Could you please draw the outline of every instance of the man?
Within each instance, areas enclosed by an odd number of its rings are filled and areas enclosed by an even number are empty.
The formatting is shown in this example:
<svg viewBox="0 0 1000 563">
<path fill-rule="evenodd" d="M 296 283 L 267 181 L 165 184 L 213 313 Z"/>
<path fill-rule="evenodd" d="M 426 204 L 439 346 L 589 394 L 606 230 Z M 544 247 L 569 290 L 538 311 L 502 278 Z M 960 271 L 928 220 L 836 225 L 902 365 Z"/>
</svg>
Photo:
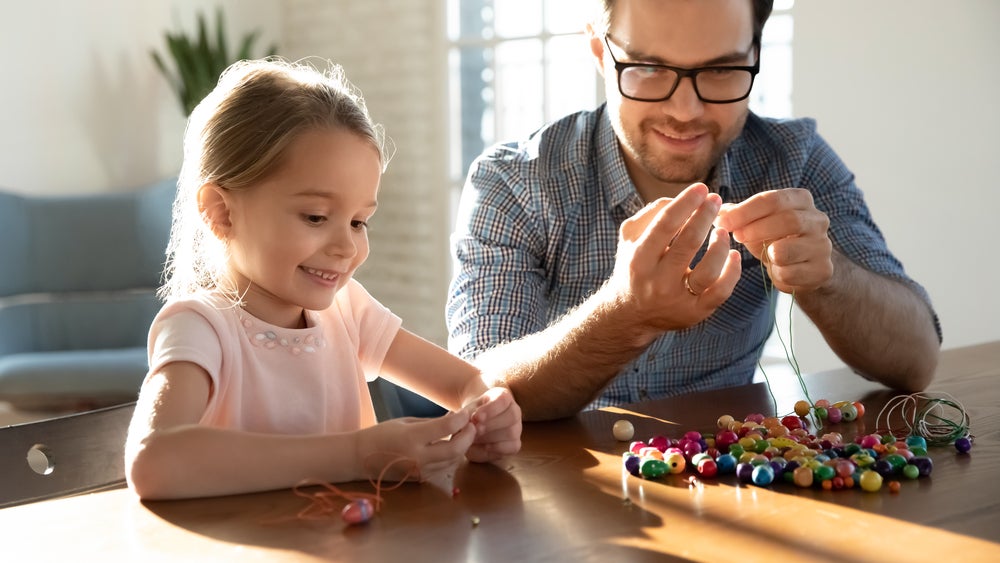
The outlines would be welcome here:
<svg viewBox="0 0 1000 563">
<path fill-rule="evenodd" d="M 489 370 L 508 370 L 506 381 L 528 420 L 568 416 L 582 409 L 749 383 L 773 323 L 776 289 L 791 294 L 844 362 L 863 375 L 891 387 L 911 392 L 925 389 L 934 374 L 940 346 L 940 327 L 925 290 L 907 276 L 875 225 L 850 172 L 816 132 L 813 120 L 770 121 L 749 113 L 747 97 L 759 65 L 761 31 L 772 9 L 770 0 L 605 0 L 601 16 L 588 26 L 590 48 L 605 82 L 606 104 L 593 111 L 570 115 L 540 130 L 525 142 L 495 146 L 473 164 L 463 195 L 453 246 L 460 265 L 449 294 L 448 315 L 451 349 Z"/>
</svg>

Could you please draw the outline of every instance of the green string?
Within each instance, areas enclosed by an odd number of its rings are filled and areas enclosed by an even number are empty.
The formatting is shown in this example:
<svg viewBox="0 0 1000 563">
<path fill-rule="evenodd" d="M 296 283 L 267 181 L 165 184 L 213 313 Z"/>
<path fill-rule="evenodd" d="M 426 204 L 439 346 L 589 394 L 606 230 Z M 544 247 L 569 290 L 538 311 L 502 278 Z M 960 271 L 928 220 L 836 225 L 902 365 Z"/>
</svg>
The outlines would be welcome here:
<svg viewBox="0 0 1000 563">
<path fill-rule="evenodd" d="M 788 320 L 789 332 L 787 345 L 777 322 L 777 308 L 775 307 L 772 320 L 772 329 L 776 334 L 785 354 L 786 360 L 793 371 L 810 406 L 815 404 L 809 395 L 806 385 L 802 377 L 800 366 L 794 353 L 792 322 L 795 302 L 795 292 L 791 291 L 791 301 L 788 311 Z M 770 302 L 773 295 L 773 284 L 768 284 L 769 277 L 765 263 L 767 254 L 763 254 L 760 263 L 763 284 L 766 296 Z M 770 384 L 770 380 L 759 359 L 757 360 L 758 367 L 763 375 L 772 403 L 775 414 L 777 414 L 777 402 Z M 822 428 L 822 424 L 818 417 L 814 417 L 817 429 Z M 767 247 L 762 251 L 766 253 Z"/>
</svg>

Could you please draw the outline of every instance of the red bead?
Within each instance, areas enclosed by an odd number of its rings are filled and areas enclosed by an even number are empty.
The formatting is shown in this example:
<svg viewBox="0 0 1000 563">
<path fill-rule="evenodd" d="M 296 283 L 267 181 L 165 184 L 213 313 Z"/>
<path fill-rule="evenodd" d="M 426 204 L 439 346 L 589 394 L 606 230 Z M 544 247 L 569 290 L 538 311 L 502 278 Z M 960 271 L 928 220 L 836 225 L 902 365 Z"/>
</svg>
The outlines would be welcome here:
<svg viewBox="0 0 1000 563">
<path fill-rule="evenodd" d="M 341 515 L 343 520 L 347 523 L 353 525 L 366 523 L 371 519 L 374 514 L 374 509 L 372 503 L 367 499 L 358 499 L 347 504 L 343 509 Z"/>
</svg>

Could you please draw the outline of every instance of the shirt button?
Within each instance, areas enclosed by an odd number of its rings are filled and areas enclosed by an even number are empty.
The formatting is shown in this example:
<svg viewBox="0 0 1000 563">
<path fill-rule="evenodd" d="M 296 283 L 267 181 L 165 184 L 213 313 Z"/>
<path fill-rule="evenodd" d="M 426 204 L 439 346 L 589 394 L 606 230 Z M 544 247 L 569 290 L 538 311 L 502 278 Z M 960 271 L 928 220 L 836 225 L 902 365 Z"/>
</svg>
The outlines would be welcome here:
<svg viewBox="0 0 1000 563">
<path fill-rule="evenodd" d="M 640 390 L 639 388 L 639 395 L 640 399 L 644 400 L 649 398 L 649 396 L 648 392 L 645 388 L 641 388 Z"/>
</svg>

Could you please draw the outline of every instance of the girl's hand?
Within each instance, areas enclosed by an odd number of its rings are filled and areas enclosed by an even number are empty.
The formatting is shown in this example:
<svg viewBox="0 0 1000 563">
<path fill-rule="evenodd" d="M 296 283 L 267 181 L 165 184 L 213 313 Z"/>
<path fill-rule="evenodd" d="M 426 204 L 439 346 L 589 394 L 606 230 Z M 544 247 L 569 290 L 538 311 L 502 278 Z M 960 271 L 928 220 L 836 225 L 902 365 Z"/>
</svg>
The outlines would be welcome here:
<svg viewBox="0 0 1000 563">
<path fill-rule="evenodd" d="M 476 437 L 476 427 L 471 423 L 470 410 L 465 409 L 432 419 L 408 417 L 389 420 L 359 432 L 357 444 L 357 461 L 361 475 L 371 479 L 383 478 L 388 481 L 436 481 L 443 476 L 451 477 Z"/>
<path fill-rule="evenodd" d="M 466 455 L 469 460 L 475 462 L 483 462 L 494 461 L 504 456 L 516 453 L 520 450 L 522 423 L 521 411 L 508 388 L 501 387 L 493 387 L 468 405 L 462 411 L 471 411 L 471 419 L 475 427 L 475 438 Z"/>
</svg>

